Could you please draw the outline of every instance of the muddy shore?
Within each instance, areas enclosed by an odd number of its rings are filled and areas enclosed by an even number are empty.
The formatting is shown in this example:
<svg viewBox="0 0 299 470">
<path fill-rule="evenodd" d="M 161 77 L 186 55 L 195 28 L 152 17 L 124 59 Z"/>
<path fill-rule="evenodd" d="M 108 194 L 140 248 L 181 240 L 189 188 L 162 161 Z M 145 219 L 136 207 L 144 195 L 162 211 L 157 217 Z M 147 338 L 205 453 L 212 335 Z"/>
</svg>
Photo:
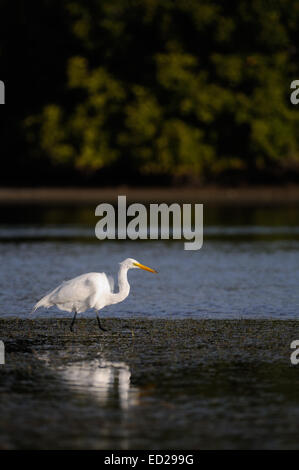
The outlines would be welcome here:
<svg viewBox="0 0 299 470">
<path fill-rule="evenodd" d="M 198 203 L 224 205 L 274 205 L 297 204 L 299 201 L 299 185 L 288 185 L 284 186 L 274 186 L 244 187 L 235 188 L 214 186 L 204 187 L 180 187 L 176 188 L 154 187 L 133 188 L 128 186 L 93 188 L 4 188 L 0 188 L 0 205 L 11 204 L 50 205 L 97 204 L 102 202 L 117 203 L 117 195 L 126 195 L 128 202 L 132 202 L 136 201 L 143 202 L 188 202 L 197 201 Z"/>
<path fill-rule="evenodd" d="M 81 319 L 77 321 L 75 333 L 69 333 L 69 319 L 7 319 L 0 319 L 0 339 L 5 342 L 6 363 L 0 367 L 0 449 L 293 449 L 298 448 L 299 396 L 299 367 L 290 364 L 290 343 L 299 337 L 299 322 L 274 320 L 174 320 L 104 319 L 103 324 L 109 331 L 100 334 L 94 319 Z"/>
</svg>

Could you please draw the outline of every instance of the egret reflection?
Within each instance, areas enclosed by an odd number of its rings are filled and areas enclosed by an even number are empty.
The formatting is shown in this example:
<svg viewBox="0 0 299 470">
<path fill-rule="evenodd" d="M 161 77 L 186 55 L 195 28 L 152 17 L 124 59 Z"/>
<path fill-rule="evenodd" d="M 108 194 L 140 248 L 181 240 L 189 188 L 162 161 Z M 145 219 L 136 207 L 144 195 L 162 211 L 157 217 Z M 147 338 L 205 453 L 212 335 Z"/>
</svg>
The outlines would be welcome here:
<svg viewBox="0 0 299 470">
<path fill-rule="evenodd" d="M 138 398 L 139 392 L 138 388 L 131 385 L 131 374 L 129 366 L 124 362 L 117 362 L 107 361 L 103 359 L 95 359 L 88 361 L 80 361 L 69 364 L 59 368 L 57 372 L 73 391 L 80 393 L 87 393 L 92 395 L 102 406 L 110 404 L 113 406 L 118 406 L 124 410 L 128 409 L 138 403 Z M 49 357 L 39 357 L 49 365 L 50 365 Z"/>
</svg>

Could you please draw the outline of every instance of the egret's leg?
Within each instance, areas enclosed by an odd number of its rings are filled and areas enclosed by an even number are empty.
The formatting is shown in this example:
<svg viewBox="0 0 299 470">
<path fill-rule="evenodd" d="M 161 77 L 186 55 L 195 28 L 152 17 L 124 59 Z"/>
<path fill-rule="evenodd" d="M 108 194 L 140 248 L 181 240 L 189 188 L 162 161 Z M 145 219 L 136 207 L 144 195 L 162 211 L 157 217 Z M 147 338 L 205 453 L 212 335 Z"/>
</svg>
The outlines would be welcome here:
<svg viewBox="0 0 299 470">
<path fill-rule="evenodd" d="M 70 331 L 73 332 L 73 327 L 76 319 L 77 313 L 76 309 L 70 326 Z"/>
<path fill-rule="evenodd" d="M 100 320 L 98 314 L 98 312 L 96 313 L 98 325 L 99 329 L 103 331 L 108 331 L 106 329 L 101 326 Z"/>
</svg>

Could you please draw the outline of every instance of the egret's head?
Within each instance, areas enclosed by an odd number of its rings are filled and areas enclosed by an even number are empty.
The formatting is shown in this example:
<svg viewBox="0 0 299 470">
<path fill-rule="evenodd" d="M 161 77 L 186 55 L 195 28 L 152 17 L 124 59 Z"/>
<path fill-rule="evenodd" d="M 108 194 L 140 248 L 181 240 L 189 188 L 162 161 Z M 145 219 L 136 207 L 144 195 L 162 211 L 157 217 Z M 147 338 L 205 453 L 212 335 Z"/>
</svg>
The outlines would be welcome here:
<svg viewBox="0 0 299 470">
<path fill-rule="evenodd" d="M 153 273 L 157 273 L 157 271 L 146 266 L 131 258 L 128 258 L 122 262 L 121 265 L 126 267 L 128 269 L 135 268 L 139 268 L 144 270 L 149 271 Z"/>
</svg>

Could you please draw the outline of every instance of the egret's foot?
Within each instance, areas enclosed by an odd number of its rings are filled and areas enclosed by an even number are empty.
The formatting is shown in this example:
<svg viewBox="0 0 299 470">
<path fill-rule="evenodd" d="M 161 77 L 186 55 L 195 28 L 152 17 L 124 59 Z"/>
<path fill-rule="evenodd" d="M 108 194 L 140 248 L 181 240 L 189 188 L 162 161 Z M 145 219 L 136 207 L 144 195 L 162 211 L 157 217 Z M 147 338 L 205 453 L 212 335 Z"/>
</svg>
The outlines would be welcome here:
<svg viewBox="0 0 299 470">
<path fill-rule="evenodd" d="M 108 330 L 103 327 L 102 326 L 99 318 L 97 315 L 97 320 L 99 329 L 105 332 Z"/>
</svg>

